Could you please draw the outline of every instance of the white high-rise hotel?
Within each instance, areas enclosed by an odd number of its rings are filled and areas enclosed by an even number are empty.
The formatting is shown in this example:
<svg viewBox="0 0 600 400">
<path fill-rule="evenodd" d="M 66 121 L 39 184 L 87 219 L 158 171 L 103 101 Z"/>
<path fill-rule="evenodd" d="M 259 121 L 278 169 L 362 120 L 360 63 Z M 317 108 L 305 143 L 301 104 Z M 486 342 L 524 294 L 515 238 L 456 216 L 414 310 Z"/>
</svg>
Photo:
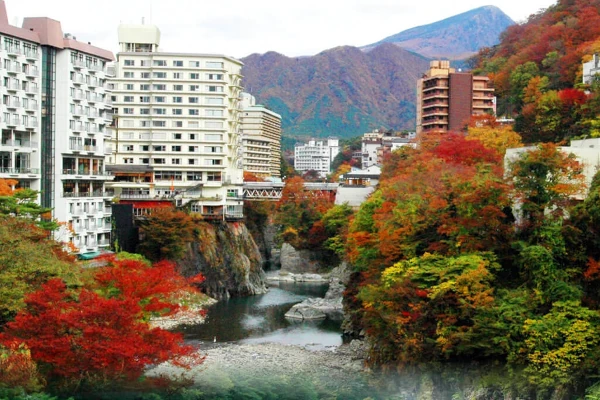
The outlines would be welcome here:
<svg viewBox="0 0 600 400">
<path fill-rule="evenodd" d="M 239 123 L 239 100 L 241 92 L 241 61 L 222 55 L 162 52 L 158 50 L 160 39 L 160 29 L 151 25 L 121 25 L 118 32 L 120 51 L 117 55 L 112 97 L 117 118 L 112 131 L 112 153 L 106 160 L 116 179 L 110 184 L 121 201 L 137 203 L 159 199 L 175 199 L 179 205 L 189 203 L 193 211 L 209 216 L 220 216 L 225 219 L 243 217 L 242 190 L 243 179 L 242 166 L 242 148 Z"/>
<path fill-rule="evenodd" d="M 4 1 L 0 0 L 0 93 L 2 97 L 0 128 L 2 132 L 0 147 L 0 177 L 17 180 L 17 187 L 27 187 L 41 191 L 40 204 L 53 209 L 52 216 L 70 228 L 57 232 L 57 239 L 73 243 L 79 254 L 94 253 L 110 244 L 111 214 L 110 202 L 112 195 L 104 190 L 104 182 L 113 178 L 105 172 L 104 165 L 106 126 L 111 120 L 107 103 L 107 91 L 104 73 L 106 62 L 114 60 L 112 53 L 83 42 L 63 33 L 60 22 L 49 18 L 24 18 L 22 29 L 9 24 Z"/>
</svg>

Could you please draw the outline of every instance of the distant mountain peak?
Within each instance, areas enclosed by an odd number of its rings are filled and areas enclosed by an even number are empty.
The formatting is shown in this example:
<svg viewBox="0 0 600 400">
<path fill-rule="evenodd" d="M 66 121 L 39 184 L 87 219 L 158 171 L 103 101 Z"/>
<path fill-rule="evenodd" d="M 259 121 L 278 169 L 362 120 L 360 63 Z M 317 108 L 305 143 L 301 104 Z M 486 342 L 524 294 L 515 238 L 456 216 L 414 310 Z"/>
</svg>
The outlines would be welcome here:
<svg viewBox="0 0 600 400">
<path fill-rule="evenodd" d="M 500 33 L 515 22 L 497 7 L 492 5 L 486 5 L 447 18 L 433 23 L 412 28 L 387 37 L 378 42 L 362 47 L 363 50 L 368 50 L 383 43 L 392 43 L 398 46 L 430 58 L 440 58 L 463 59 L 475 54 L 481 47 L 489 47 L 498 43 Z"/>
</svg>

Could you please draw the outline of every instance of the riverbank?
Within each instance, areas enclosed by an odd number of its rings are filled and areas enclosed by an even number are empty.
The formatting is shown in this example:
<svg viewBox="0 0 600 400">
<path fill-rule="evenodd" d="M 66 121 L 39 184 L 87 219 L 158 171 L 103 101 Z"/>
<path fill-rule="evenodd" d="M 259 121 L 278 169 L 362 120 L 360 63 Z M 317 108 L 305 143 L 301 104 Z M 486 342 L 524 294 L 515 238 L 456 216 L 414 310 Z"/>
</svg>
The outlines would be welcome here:
<svg viewBox="0 0 600 400">
<path fill-rule="evenodd" d="M 313 351 L 302 346 L 273 343 L 247 344 L 222 344 L 199 351 L 206 356 L 204 363 L 196 368 L 186 371 L 168 364 L 163 364 L 150 371 L 148 375 L 164 374 L 172 376 L 183 376 L 193 381 L 193 386 L 208 394 L 222 393 L 228 390 L 241 390 L 245 388 L 254 388 L 277 382 L 294 382 L 313 389 L 320 393 L 330 393 L 344 394 L 368 392 L 370 371 L 364 367 L 364 353 L 361 341 L 354 341 L 349 344 L 331 347 L 321 351 Z"/>
</svg>

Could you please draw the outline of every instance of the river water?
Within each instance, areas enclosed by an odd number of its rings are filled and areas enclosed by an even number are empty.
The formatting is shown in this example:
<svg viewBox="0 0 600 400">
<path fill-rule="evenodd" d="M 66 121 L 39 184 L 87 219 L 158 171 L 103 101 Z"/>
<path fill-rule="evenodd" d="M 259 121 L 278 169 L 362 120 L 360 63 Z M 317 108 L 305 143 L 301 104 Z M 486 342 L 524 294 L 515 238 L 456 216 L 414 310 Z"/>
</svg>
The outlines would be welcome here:
<svg viewBox="0 0 600 400">
<path fill-rule="evenodd" d="M 285 318 L 285 313 L 295 304 L 300 302 L 309 297 L 323 297 L 327 290 L 327 284 L 313 283 L 271 282 L 269 290 L 266 294 L 226 300 L 221 301 L 209 307 L 206 322 L 201 325 L 184 327 L 180 330 L 184 335 L 186 341 L 199 343 L 205 348 L 226 343 L 265 343 L 270 342 L 291 345 L 300 345 L 313 350 L 324 350 L 334 348 L 342 344 L 340 322 L 328 320 L 310 321 L 298 321 Z"/>
</svg>

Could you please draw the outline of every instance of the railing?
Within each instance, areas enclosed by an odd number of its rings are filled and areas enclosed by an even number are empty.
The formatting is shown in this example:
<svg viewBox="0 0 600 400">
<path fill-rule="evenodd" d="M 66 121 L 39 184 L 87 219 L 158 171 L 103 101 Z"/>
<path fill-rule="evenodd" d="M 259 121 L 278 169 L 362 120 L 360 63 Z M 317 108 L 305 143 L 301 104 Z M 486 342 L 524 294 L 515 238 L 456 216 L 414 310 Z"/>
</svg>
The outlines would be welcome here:
<svg viewBox="0 0 600 400">
<path fill-rule="evenodd" d="M 10 90 L 17 91 L 15 90 L 20 90 L 20 87 L 18 83 L 13 81 L 9 83 L 8 88 Z"/>
<path fill-rule="evenodd" d="M 24 55 L 29 59 L 33 59 L 37 60 L 39 57 L 39 55 L 37 51 L 25 50 L 21 53 Z"/>
<path fill-rule="evenodd" d="M 122 192 L 119 196 L 120 198 L 125 199 L 146 199 L 157 198 L 160 196 L 156 195 L 157 196 L 152 195 L 148 192 L 149 193 L 132 193 Z"/>
<path fill-rule="evenodd" d="M 38 68 L 30 67 L 25 70 L 25 75 L 29 76 L 33 76 L 36 77 L 39 75 L 39 71 Z"/>
<path fill-rule="evenodd" d="M 110 244 L 110 240 L 104 239 L 102 240 L 101 240 L 97 242 L 98 246 L 109 246 Z"/>
<path fill-rule="evenodd" d="M 12 99 L 8 102 L 7 107 L 12 108 L 19 108 L 20 106 L 20 102 L 21 101 Z"/>
<path fill-rule="evenodd" d="M 74 60 L 73 63 L 74 66 L 77 67 L 81 68 L 85 68 L 86 66 L 85 62 L 81 60 Z"/>
<path fill-rule="evenodd" d="M 74 76 L 73 82 L 76 83 L 81 84 L 85 83 L 85 79 L 84 81 L 83 77 L 77 76 L 75 78 Z"/>
<path fill-rule="evenodd" d="M 26 107 L 25 105 L 25 109 L 31 111 L 36 111 L 38 108 L 38 106 L 37 102 L 35 102 L 29 101 L 27 105 Z"/>
<path fill-rule="evenodd" d="M 37 127 L 38 126 L 37 121 L 38 120 L 29 120 L 25 125 L 26 128 L 31 128 L 33 129 Z"/>
<path fill-rule="evenodd" d="M 114 191 L 107 191 L 103 192 L 99 191 L 95 191 L 93 192 L 64 192 L 63 195 L 64 198 L 85 197 L 113 197 L 114 195 Z"/>
<path fill-rule="evenodd" d="M 5 45 L 5 51 L 10 54 L 22 54 L 22 51 L 20 47 L 8 45 Z"/>
<path fill-rule="evenodd" d="M 11 174 L 39 174 L 40 170 L 37 168 L 0 168 L 0 173 Z"/>
<path fill-rule="evenodd" d="M 21 72 L 20 71 L 18 67 L 15 65 L 11 64 L 7 66 L 6 69 L 8 72 L 17 73 Z"/>
<path fill-rule="evenodd" d="M 105 72 L 104 67 L 101 65 L 95 64 L 91 64 L 91 65 L 87 67 L 92 71 Z"/>
<path fill-rule="evenodd" d="M 73 95 L 73 99 L 76 100 L 82 100 L 84 99 L 84 95 L 81 93 L 76 93 Z"/>
<path fill-rule="evenodd" d="M 88 170 L 80 171 L 76 169 L 63 169 L 62 173 L 65 175 L 76 175 L 97 176 L 112 176 L 112 171 L 106 171 L 94 170 L 90 171 Z"/>
</svg>

